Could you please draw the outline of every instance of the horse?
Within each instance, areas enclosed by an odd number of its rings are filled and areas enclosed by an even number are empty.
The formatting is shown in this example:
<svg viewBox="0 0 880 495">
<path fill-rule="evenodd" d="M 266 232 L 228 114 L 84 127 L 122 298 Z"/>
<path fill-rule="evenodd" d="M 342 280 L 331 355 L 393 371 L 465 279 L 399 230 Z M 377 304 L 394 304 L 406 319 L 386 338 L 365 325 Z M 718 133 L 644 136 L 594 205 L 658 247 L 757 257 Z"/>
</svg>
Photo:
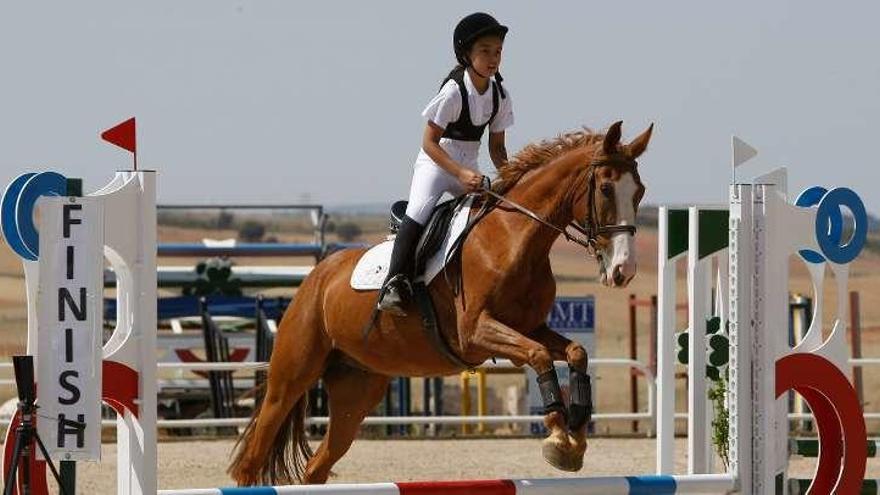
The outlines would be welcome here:
<svg viewBox="0 0 880 495">
<path fill-rule="evenodd" d="M 559 235 L 578 239 L 597 260 L 603 286 L 624 288 L 636 274 L 634 237 L 636 212 L 645 190 L 638 172 L 636 159 L 646 150 L 654 124 L 629 143 L 621 143 L 621 122 L 616 122 L 603 134 L 585 128 L 527 145 L 500 168 L 498 178 L 488 191 L 499 198 L 471 230 L 451 268 L 457 273 L 460 291 L 438 276 L 428 286 L 442 334 L 459 360 L 449 360 L 426 336 L 418 309 L 412 308 L 403 316 L 379 313 L 369 334 L 362 332 L 376 305 L 376 292 L 352 290 L 349 277 L 365 249 L 340 250 L 319 262 L 301 286 L 280 321 L 270 362 L 265 394 L 236 443 L 228 473 L 238 485 L 325 484 L 333 465 L 348 451 L 364 419 L 384 397 L 391 376 L 423 377 L 451 375 L 495 357 L 508 359 L 518 366 L 527 365 L 537 371 L 549 434 L 541 443 L 544 460 L 562 471 L 580 470 L 586 448 L 586 430 L 591 410 L 587 353 L 583 346 L 549 329 L 545 319 L 554 302 L 556 288 L 548 254 Z M 329 425 L 317 450 L 312 452 L 305 434 L 307 391 L 322 378 L 329 400 Z M 564 405 L 553 360 L 564 360 L 570 365 L 570 407 Z M 572 226 L 588 237 L 584 240 L 567 232 Z"/>
</svg>

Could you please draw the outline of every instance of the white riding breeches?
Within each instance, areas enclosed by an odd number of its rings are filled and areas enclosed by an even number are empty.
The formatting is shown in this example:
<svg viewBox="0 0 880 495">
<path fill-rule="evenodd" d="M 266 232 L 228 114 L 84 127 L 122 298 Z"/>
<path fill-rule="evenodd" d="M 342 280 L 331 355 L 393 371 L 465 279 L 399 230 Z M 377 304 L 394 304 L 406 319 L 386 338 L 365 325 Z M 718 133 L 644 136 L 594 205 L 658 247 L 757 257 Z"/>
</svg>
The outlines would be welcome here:
<svg viewBox="0 0 880 495">
<path fill-rule="evenodd" d="M 458 179 L 433 163 L 418 163 L 414 170 L 406 212 L 407 216 L 424 226 L 429 219 L 434 207 L 444 193 L 448 192 L 454 196 L 464 194 L 466 190 Z"/>
</svg>

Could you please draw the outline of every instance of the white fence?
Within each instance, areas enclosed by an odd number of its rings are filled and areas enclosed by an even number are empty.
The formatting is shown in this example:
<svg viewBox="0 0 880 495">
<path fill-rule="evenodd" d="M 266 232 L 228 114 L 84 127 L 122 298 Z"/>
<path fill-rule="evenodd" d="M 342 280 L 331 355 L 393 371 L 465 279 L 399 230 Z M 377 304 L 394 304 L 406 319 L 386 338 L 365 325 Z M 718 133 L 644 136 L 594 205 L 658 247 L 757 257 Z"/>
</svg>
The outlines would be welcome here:
<svg viewBox="0 0 880 495">
<path fill-rule="evenodd" d="M 638 371 L 643 375 L 647 394 L 647 410 L 640 412 L 620 412 L 594 413 L 591 418 L 595 421 L 648 421 L 647 435 L 651 436 L 655 430 L 656 422 L 656 380 L 648 366 L 639 361 L 623 358 L 590 358 L 590 367 L 624 367 Z M 491 424 L 526 424 L 544 421 L 541 415 L 505 415 L 457 416 L 374 416 L 365 418 L 364 425 L 455 425 L 480 423 Z M 228 362 L 218 363 L 203 362 L 199 363 L 158 363 L 158 370 L 199 371 L 249 371 L 267 369 L 269 363 L 253 362 Z M 244 426 L 250 418 L 206 418 L 204 419 L 182 419 L 158 420 L 159 429 L 173 429 L 239 426 Z M 880 366 L 880 358 L 849 359 L 849 364 L 855 367 Z M 500 368 L 515 368 L 509 360 L 498 360 L 496 364 L 489 360 L 480 367 L 485 369 Z M 789 421 L 808 420 L 814 419 L 810 413 L 788 413 Z M 324 425 L 328 423 L 328 417 L 312 417 L 307 419 L 307 425 Z M 864 412 L 865 420 L 880 420 L 880 412 Z M 0 371 L 12 372 L 12 362 L 1 362 Z M 0 385 L 15 385 L 14 379 L 2 378 Z M 102 425 L 107 428 L 116 426 L 115 420 L 105 420 Z M 683 420 L 689 416 L 686 412 L 675 413 L 675 418 Z M 10 418 L 0 418 L 0 422 L 6 424 Z"/>
</svg>

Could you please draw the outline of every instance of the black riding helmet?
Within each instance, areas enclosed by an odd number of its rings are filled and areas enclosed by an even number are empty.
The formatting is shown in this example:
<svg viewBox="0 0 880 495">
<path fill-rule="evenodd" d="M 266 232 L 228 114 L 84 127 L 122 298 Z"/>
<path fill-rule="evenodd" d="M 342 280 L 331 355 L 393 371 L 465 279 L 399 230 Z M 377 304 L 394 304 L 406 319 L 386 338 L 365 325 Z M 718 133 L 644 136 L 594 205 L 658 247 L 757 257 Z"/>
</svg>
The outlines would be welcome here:
<svg viewBox="0 0 880 495">
<path fill-rule="evenodd" d="M 509 28 L 500 24 L 494 17 L 489 14 L 481 12 L 477 12 L 464 17 L 457 25 L 454 31 L 453 38 L 453 47 L 456 58 L 461 65 L 465 67 L 470 66 L 467 55 L 474 42 L 479 38 L 486 35 L 497 35 L 503 40 Z"/>
</svg>

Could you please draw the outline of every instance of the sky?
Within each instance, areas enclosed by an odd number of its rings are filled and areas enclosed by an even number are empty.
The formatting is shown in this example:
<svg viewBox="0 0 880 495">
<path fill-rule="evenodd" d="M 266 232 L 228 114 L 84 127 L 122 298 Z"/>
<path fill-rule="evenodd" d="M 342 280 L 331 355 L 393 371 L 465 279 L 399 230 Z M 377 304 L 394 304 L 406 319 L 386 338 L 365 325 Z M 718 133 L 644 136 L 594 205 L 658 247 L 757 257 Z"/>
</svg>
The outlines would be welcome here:
<svg viewBox="0 0 880 495">
<path fill-rule="evenodd" d="M 785 164 L 793 191 L 815 184 L 854 187 L 872 214 L 880 214 L 880 174 L 873 145 L 880 136 L 880 3 L 811 1 L 677 2 L 412 2 L 155 0 L 148 2 L 4 2 L 0 8 L 0 188 L 24 171 L 56 170 L 68 176 L 84 178 L 86 192 L 100 188 L 117 169 L 130 167 L 129 154 L 99 140 L 99 132 L 133 115 L 138 119 L 139 166 L 159 170 L 159 202 L 323 203 L 330 206 L 390 202 L 406 196 L 425 123 L 420 113 L 452 66 L 451 33 L 459 18 L 476 10 L 488 11 L 509 27 L 501 70 L 513 100 L 516 123 L 507 133 L 508 151 L 583 125 L 597 130 L 623 119 L 625 139 L 632 139 L 653 121 L 656 133 L 639 165 L 649 204 L 724 203 L 730 175 L 730 135 L 736 134 L 759 150 L 759 156 L 739 171 L 743 179 Z M 481 160 L 487 174 L 493 169 L 484 147 Z"/>
</svg>

